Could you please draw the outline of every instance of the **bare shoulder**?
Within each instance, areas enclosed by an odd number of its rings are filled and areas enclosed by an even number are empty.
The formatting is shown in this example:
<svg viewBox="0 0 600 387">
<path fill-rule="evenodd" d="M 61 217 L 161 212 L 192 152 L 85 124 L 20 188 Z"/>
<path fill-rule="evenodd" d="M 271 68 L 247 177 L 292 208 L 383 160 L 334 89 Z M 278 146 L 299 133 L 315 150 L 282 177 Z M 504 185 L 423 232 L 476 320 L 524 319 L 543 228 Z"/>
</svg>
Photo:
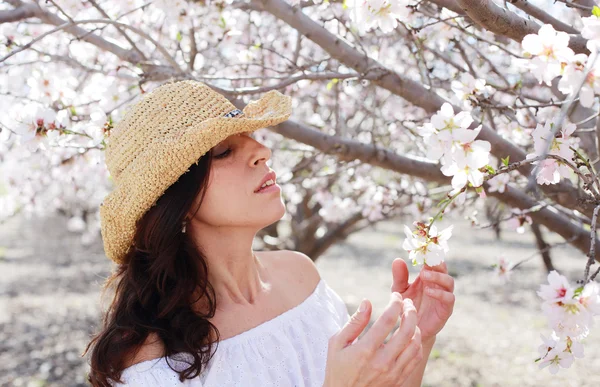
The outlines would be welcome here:
<svg viewBox="0 0 600 387">
<path fill-rule="evenodd" d="M 290 283 L 295 283 L 312 291 L 320 281 L 321 277 L 315 264 L 310 257 L 303 253 L 290 250 L 277 250 L 279 251 L 260 252 L 261 256 L 267 259 L 268 263 L 273 269 Z"/>
<path fill-rule="evenodd" d="M 125 365 L 126 368 L 145 361 L 157 359 L 164 355 L 164 346 L 161 341 L 155 333 L 150 333 L 142 345 L 137 352 L 133 352 L 129 354 L 126 358 Z"/>
</svg>

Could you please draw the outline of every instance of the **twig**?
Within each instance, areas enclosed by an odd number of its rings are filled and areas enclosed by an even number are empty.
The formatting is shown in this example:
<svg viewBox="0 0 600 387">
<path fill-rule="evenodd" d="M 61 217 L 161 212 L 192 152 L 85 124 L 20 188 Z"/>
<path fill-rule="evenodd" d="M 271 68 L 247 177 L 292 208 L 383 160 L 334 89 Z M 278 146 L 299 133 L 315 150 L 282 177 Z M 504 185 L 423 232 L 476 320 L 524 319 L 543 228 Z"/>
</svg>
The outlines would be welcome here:
<svg viewBox="0 0 600 387">
<path fill-rule="evenodd" d="M 545 253 L 553 248 L 563 245 L 569 244 L 573 241 L 578 238 L 578 236 L 574 236 L 569 239 L 552 245 L 548 245 L 548 246 L 542 249 L 540 249 L 534 253 L 520 261 L 514 265 L 512 266 L 511 270 L 513 270 L 522 264 L 531 259 L 535 257 L 539 254 Z"/>
<path fill-rule="evenodd" d="M 103 19 L 89 19 L 85 20 L 77 20 L 73 22 L 69 22 L 62 24 L 51 30 L 33 39 L 28 43 L 12 51 L 1 59 L 0 57 L 0 64 L 14 55 L 30 47 L 47 36 L 53 33 L 70 27 L 74 25 L 96 23 L 103 23 L 115 25 L 132 31 L 153 43 L 173 68 L 181 73 L 181 69 L 177 63 L 163 46 L 150 36 L 141 30 L 135 27 L 122 23 L 111 20 Z"/>
<path fill-rule="evenodd" d="M 264 93 L 270 90 L 278 89 L 282 89 L 301 80 L 319 80 L 342 79 L 375 79 L 377 76 L 362 75 L 358 73 L 348 73 L 326 72 L 321 73 L 303 73 L 300 75 L 291 77 L 289 76 L 279 83 L 273 86 L 253 87 L 238 88 L 234 89 L 223 88 L 224 91 L 233 95 L 243 95 Z"/>
<path fill-rule="evenodd" d="M 577 126 L 587 123 L 587 122 L 592 120 L 600 115 L 600 112 L 599 112 L 581 121 L 574 123 Z M 596 129 L 595 128 L 592 128 L 588 129 L 577 129 L 577 132 L 596 131 Z"/>
<path fill-rule="evenodd" d="M 594 281 L 595 277 L 597 276 L 600 271 L 600 267 L 598 267 L 592 276 L 591 276 L 589 281 L 592 282 L 590 281 Z"/>
<path fill-rule="evenodd" d="M 117 26 L 114 27 L 118 30 L 118 31 L 130 44 L 134 50 L 136 50 L 143 60 L 147 60 L 147 59 L 143 52 L 139 49 L 135 43 L 122 29 Z M 94 0 L 86 0 L 89 2 L 107 19 L 110 19 L 109 15 L 105 12 L 103 8 Z M 70 21 L 74 21 L 71 18 Z"/>
<path fill-rule="evenodd" d="M 590 248 L 588 256 L 588 259 L 584 273 L 584 283 L 588 283 L 588 277 L 590 269 L 590 266 L 594 263 L 595 259 L 596 236 L 597 220 L 598 212 L 600 209 L 600 204 L 594 208 L 593 215 L 591 223 L 590 242 Z"/>
<path fill-rule="evenodd" d="M 547 203 L 543 203 L 541 204 L 537 204 L 532 207 L 522 210 L 521 209 L 519 213 L 511 213 L 511 215 L 497 221 L 496 222 L 481 226 L 475 226 L 479 229 L 484 229 L 488 228 L 493 227 L 501 223 L 509 220 L 516 217 L 539 211 L 549 206 L 549 204 Z"/>
<path fill-rule="evenodd" d="M 591 11 L 592 9 L 592 7 L 587 6 L 574 3 L 564 0 L 555 0 L 566 5 L 567 7 L 580 9 L 582 10 Z"/>
</svg>

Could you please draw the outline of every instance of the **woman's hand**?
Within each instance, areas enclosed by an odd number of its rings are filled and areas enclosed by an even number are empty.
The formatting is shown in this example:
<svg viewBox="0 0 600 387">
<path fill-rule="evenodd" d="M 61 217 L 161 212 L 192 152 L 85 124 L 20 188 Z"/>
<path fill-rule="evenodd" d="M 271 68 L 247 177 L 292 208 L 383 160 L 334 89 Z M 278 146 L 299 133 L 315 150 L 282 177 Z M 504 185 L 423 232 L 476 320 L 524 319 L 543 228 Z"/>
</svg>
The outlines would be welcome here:
<svg viewBox="0 0 600 387">
<path fill-rule="evenodd" d="M 422 339 L 424 342 L 432 338 L 443 328 L 453 311 L 455 301 L 454 290 L 454 280 L 448 273 L 447 267 L 445 263 L 431 267 L 424 265 L 420 273 L 412 283 L 408 283 L 409 274 L 407 265 L 404 260 L 399 258 L 392 263 L 393 283 L 391 288 L 392 292 L 399 292 L 405 298 L 412 299 L 417 311 L 417 324 L 421 331 Z"/>
<path fill-rule="evenodd" d="M 370 320 L 372 306 L 368 300 L 364 300 L 365 310 L 361 312 L 357 311 L 340 331 L 333 335 L 329 341 L 324 387 L 378 387 L 401 386 L 422 359 L 423 356 L 419 329 L 416 325 L 417 319 L 416 311 L 412 301 L 407 299 L 403 300 L 399 293 L 392 293 L 390 301 L 384 312 L 371 327 L 360 339 L 356 340 Z M 398 320 L 401 315 L 401 323 L 387 343 L 383 343 L 395 326 Z"/>
</svg>

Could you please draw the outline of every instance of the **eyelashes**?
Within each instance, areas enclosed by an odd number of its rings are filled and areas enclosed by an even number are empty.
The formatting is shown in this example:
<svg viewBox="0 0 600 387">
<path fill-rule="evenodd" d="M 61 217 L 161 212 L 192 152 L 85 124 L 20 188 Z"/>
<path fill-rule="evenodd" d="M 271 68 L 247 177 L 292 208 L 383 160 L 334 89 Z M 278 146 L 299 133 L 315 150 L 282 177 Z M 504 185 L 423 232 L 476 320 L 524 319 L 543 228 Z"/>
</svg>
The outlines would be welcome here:
<svg viewBox="0 0 600 387">
<path fill-rule="evenodd" d="M 225 158 L 226 157 L 230 154 L 232 150 L 231 148 L 226 148 L 228 149 L 219 154 L 214 156 L 214 158 L 219 159 Z"/>
<path fill-rule="evenodd" d="M 233 149 L 230 144 L 227 149 L 219 154 L 217 155 L 212 156 L 217 159 L 221 159 L 225 158 L 230 155 L 233 150 Z M 254 136 L 252 132 L 245 132 L 237 134 L 239 136 L 246 136 L 254 139 Z"/>
</svg>

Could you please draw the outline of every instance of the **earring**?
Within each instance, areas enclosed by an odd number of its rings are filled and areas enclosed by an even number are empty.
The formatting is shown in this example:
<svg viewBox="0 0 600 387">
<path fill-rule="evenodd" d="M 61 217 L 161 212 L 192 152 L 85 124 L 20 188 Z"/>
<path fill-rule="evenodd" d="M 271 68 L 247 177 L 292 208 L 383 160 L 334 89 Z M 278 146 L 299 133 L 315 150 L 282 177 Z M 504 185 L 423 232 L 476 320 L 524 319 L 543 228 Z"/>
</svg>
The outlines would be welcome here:
<svg viewBox="0 0 600 387">
<path fill-rule="evenodd" d="M 186 233 L 187 219 L 183 219 L 185 220 L 182 223 L 182 233 Z"/>
</svg>

